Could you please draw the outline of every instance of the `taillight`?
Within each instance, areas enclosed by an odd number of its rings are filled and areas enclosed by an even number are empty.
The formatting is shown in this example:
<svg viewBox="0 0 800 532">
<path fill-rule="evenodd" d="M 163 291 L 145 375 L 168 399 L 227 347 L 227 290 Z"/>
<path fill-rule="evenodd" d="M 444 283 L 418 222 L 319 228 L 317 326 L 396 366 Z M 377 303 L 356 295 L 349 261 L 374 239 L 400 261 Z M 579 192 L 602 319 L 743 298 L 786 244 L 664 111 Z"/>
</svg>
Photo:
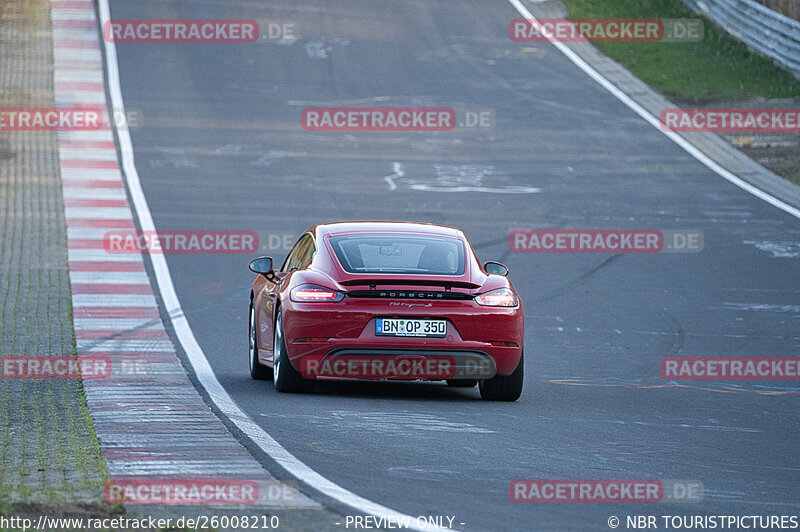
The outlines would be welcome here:
<svg viewBox="0 0 800 532">
<path fill-rule="evenodd" d="M 518 300 L 513 291 L 507 288 L 501 288 L 479 295 L 475 296 L 475 301 L 479 304 L 484 306 L 505 307 L 514 307 L 518 306 Z"/>
<path fill-rule="evenodd" d="M 320 302 L 318 303 L 336 302 L 341 301 L 345 295 L 341 292 L 316 285 L 309 284 L 305 284 L 294 288 L 290 293 L 290 299 L 295 302 L 311 303 Z"/>
</svg>

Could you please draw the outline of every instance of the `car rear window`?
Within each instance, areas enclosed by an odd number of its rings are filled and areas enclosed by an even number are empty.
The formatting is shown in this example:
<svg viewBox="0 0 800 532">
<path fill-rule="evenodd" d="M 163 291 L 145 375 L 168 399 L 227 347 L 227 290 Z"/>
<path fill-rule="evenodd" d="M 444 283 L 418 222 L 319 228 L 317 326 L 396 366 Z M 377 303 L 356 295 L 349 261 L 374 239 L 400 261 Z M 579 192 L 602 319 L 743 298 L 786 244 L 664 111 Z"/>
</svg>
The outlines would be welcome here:
<svg viewBox="0 0 800 532">
<path fill-rule="evenodd" d="M 403 235 L 360 234 L 331 237 L 330 241 L 337 259 L 345 271 L 352 273 L 388 273 L 446 275 L 462 275 L 465 269 L 464 246 L 460 240 L 452 238 Z"/>
</svg>

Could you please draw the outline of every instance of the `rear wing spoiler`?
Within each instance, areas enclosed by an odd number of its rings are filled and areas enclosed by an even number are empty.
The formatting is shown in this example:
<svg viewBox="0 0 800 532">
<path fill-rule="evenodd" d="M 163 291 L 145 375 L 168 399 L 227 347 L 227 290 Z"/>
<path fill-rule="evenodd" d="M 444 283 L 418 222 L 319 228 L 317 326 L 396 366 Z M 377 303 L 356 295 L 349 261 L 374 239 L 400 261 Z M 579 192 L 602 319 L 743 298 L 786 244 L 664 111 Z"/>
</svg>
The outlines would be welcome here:
<svg viewBox="0 0 800 532">
<path fill-rule="evenodd" d="M 422 279 L 408 279 L 364 278 L 350 279 L 338 282 L 343 286 L 368 286 L 372 289 L 376 289 L 380 286 L 423 286 L 442 287 L 447 291 L 456 288 L 473 289 L 480 288 L 481 285 L 467 281 Z"/>
</svg>

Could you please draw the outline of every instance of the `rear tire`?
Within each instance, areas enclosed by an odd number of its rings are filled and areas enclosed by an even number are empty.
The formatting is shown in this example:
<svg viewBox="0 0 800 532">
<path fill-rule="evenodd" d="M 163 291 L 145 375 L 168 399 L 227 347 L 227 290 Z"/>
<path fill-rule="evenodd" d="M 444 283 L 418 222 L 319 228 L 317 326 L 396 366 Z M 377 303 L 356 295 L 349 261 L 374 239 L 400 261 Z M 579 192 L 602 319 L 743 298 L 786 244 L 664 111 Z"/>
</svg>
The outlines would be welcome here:
<svg viewBox="0 0 800 532">
<path fill-rule="evenodd" d="M 249 359 L 250 375 L 252 379 L 259 380 L 267 380 L 273 378 L 272 369 L 267 366 L 261 364 L 258 359 L 258 349 L 256 340 L 255 311 L 251 300 L 249 315 Z"/>
<path fill-rule="evenodd" d="M 282 315 L 279 309 L 275 327 L 275 333 L 273 350 L 274 356 L 273 380 L 276 391 L 283 393 L 309 392 L 313 388 L 314 380 L 304 379 L 302 376 L 291 364 L 286 354 L 286 347 L 282 323 Z"/>
<path fill-rule="evenodd" d="M 452 387 L 467 388 L 472 388 L 478 384 L 478 379 L 447 379 L 446 381 L 448 386 Z"/>
<path fill-rule="evenodd" d="M 522 353 L 518 365 L 514 372 L 508 376 L 498 375 L 490 379 L 486 379 L 479 381 L 479 385 L 481 397 L 486 400 L 499 401 L 516 401 L 521 395 L 524 377 L 524 353 Z"/>
</svg>

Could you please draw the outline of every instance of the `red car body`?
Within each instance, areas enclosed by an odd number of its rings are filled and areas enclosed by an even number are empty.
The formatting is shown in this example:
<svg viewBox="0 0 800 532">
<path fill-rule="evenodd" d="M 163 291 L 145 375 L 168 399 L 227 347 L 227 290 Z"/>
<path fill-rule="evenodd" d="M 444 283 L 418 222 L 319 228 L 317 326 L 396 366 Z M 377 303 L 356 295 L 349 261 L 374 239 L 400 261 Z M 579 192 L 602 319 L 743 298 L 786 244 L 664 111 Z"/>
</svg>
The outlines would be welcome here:
<svg viewBox="0 0 800 532">
<path fill-rule="evenodd" d="M 275 365 L 276 344 L 291 367 L 283 369 L 308 379 L 335 378 L 444 379 L 456 386 L 490 383 L 517 373 L 521 392 L 524 316 L 522 302 L 507 277 L 508 269 L 496 262 L 481 266 L 464 233 L 454 228 L 418 223 L 380 222 L 345 222 L 312 226 L 299 239 L 279 270 L 273 270 L 271 257 L 255 258 L 250 269 L 259 274 L 252 286 L 250 327 L 251 347 L 251 372 L 254 378 L 268 378 Z M 447 360 L 449 365 L 443 373 L 398 372 L 378 374 L 355 370 L 367 367 L 353 362 L 367 359 L 410 361 L 419 368 L 425 360 Z M 343 369 L 347 360 L 351 360 L 350 370 L 330 375 L 310 374 L 309 368 L 319 368 L 321 362 L 340 361 Z M 385 328 L 403 328 L 403 334 L 428 327 L 438 336 L 389 336 L 378 333 Z M 383 267 L 363 265 L 370 261 L 393 265 L 402 261 L 416 264 L 407 271 L 384 271 Z M 516 400 L 520 393 L 513 392 L 497 399 Z M 487 274 L 486 267 L 499 269 L 500 274 Z M 422 262 L 432 265 L 425 269 Z"/>
</svg>

